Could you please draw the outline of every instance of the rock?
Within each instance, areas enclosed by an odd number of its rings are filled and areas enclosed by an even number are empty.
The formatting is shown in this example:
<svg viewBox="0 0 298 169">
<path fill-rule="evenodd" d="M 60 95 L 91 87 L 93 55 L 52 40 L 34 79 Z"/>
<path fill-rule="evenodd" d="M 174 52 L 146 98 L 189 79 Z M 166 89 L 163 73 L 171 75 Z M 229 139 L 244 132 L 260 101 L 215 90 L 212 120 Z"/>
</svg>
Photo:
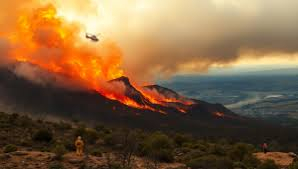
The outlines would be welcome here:
<svg viewBox="0 0 298 169">
<path fill-rule="evenodd" d="M 83 162 L 83 159 L 68 159 L 68 162 L 72 164 L 79 164 Z"/>
<path fill-rule="evenodd" d="M 29 157 L 24 158 L 28 161 L 33 161 L 34 159 L 33 158 L 29 156 Z"/>
<path fill-rule="evenodd" d="M 16 152 L 12 152 L 11 154 L 17 156 L 23 156 L 28 155 L 28 153 L 24 151 L 14 151 Z"/>
<path fill-rule="evenodd" d="M 182 153 L 178 153 L 177 156 L 183 156 L 185 154 Z"/>
<path fill-rule="evenodd" d="M 297 157 L 297 154 L 293 153 L 294 152 L 289 152 L 288 155 L 295 158 Z"/>
<path fill-rule="evenodd" d="M 6 160 L 12 157 L 10 156 L 12 155 L 7 154 L 0 154 L 0 160 Z"/>
<path fill-rule="evenodd" d="M 48 155 L 46 158 L 46 160 L 52 161 L 56 159 L 54 158 L 55 156 Z"/>
</svg>

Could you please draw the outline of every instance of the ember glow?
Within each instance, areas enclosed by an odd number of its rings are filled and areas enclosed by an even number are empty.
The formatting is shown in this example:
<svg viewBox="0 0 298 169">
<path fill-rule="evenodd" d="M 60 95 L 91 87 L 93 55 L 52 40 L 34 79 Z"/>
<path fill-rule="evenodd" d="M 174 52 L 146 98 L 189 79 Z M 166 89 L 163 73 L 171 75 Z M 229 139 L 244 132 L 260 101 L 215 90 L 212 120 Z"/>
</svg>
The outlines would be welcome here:
<svg viewBox="0 0 298 169">
<path fill-rule="evenodd" d="M 147 97 L 152 103 L 160 104 L 165 103 L 180 103 L 186 105 L 191 105 L 195 103 L 189 99 L 185 98 L 182 97 L 178 99 L 174 97 L 169 96 L 171 95 L 166 95 L 162 94 L 155 90 L 145 89 L 139 89 L 139 91 L 141 91 L 143 95 Z"/>
<path fill-rule="evenodd" d="M 218 117 L 224 117 L 226 115 L 224 113 L 220 112 L 215 112 L 214 115 Z"/>
</svg>

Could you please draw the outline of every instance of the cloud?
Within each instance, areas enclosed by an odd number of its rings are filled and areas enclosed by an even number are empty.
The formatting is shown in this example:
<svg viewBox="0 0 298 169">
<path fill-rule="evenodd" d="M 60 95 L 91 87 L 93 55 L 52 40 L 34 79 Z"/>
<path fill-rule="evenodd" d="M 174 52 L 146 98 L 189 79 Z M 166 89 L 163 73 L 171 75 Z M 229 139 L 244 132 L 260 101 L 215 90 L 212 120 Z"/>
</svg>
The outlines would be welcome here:
<svg viewBox="0 0 298 169">
<path fill-rule="evenodd" d="M 298 16 L 298 1 L 287 0 L 281 1 L 262 0 L 242 1 L 228 0 L 224 1 L 220 0 L 211 0 L 207 1 L 199 0 L 190 0 L 186 1 L 176 0 L 163 0 L 165 1 L 152 0 L 142 1 L 148 5 L 146 9 L 134 11 L 133 9 L 139 1 L 129 1 L 124 8 L 119 6 L 125 5 L 116 0 L 109 1 L 105 1 L 104 7 L 107 14 L 113 16 L 113 26 L 110 31 L 113 37 L 118 40 L 123 48 L 125 56 L 125 69 L 132 75 L 138 75 L 141 79 L 145 75 L 154 75 L 169 74 L 184 70 L 185 65 L 192 65 L 191 68 L 195 71 L 204 71 L 214 64 L 230 64 L 249 52 L 252 57 L 262 57 L 268 54 L 276 53 L 289 54 L 296 53 L 298 49 L 298 24 L 296 20 Z"/>
<path fill-rule="evenodd" d="M 91 30 L 95 33 L 102 33 L 104 38 L 110 38 L 117 41 L 124 53 L 124 62 L 123 67 L 128 76 L 141 80 L 167 75 L 187 70 L 200 72 L 205 71 L 212 65 L 228 65 L 244 57 L 248 57 L 257 58 L 278 53 L 279 57 L 290 56 L 297 53 L 298 49 L 298 24 L 297 20 L 298 14 L 298 1 L 290 0 L 209 0 L 190 0 L 186 1 L 176 0 L 130 0 L 126 1 L 116 0 L 102 0 L 102 1 L 90 0 L 86 1 L 74 0 L 57 1 L 44 1 L 54 3 L 58 8 L 58 13 L 66 17 L 79 21 L 85 27 L 87 31 Z M 5 7 L 9 12 L 0 12 L 0 21 L 6 24 L 1 28 L 0 33 L 12 25 L 15 20 L 15 15 L 19 9 L 27 8 L 34 2 L 30 0 L 14 0 L 10 1 L 6 1 L 2 4 L 1 9 Z M 2 52 L 5 46 L 6 42 L 1 42 L 1 47 Z"/>
</svg>

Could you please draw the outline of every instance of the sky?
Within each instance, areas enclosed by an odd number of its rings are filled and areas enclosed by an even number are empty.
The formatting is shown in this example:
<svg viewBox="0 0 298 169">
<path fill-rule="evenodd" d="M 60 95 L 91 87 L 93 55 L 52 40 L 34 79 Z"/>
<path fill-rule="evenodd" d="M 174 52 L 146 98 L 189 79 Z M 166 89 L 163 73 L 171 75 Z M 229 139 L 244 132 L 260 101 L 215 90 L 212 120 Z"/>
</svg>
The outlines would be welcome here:
<svg viewBox="0 0 298 169">
<path fill-rule="evenodd" d="M 124 56 L 122 67 L 128 75 L 141 80 L 159 77 L 168 77 L 172 75 L 184 73 L 207 73 L 211 69 L 238 69 L 257 68 L 294 67 L 298 66 L 298 1 L 294 0 L 161 0 L 46 0 L 42 1 L 36 0 L 11 0 L 4 3 L 1 8 L 5 8 L 0 14 L 0 21 L 7 23 L 2 29 L 9 28 L 9 24 L 14 21 L 14 15 L 18 9 L 36 7 L 37 5 L 51 3 L 57 7 L 59 16 L 66 18 L 69 22 L 79 22 L 84 28 L 81 33 L 83 38 L 85 32 L 93 33 L 104 39 L 113 39 L 120 47 Z"/>
</svg>

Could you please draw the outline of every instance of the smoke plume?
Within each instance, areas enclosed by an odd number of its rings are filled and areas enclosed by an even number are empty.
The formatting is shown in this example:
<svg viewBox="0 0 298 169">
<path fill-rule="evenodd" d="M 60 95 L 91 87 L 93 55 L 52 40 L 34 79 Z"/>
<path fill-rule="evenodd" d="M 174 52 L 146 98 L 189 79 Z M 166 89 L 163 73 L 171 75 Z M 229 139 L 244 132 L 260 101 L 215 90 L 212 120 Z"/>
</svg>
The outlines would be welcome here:
<svg viewBox="0 0 298 169">
<path fill-rule="evenodd" d="M 119 41 L 121 46 L 124 49 L 125 59 L 124 59 L 126 71 L 133 75 L 137 74 L 143 78 L 144 74 L 151 75 L 170 74 L 185 70 L 200 71 L 206 71 L 211 65 L 228 65 L 245 56 L 254 57 L 266 57 L 269 55 L 278 55 L 284 58 L 297 52 L 298 48 L 298 23 L 296 20 L 298 16 L 298 1 L 288 0 L 281 1 L 275 0 L 253 0 L 249 1 L 225 0 L 190 0 L 186 1 L 176 0 L 152 0 L 134 1 L 128 4 L 133 10 L 129 7 L 121 8 L 126 5 L 116 0 L 105 2 L 107 15 L 112 15 L 114 26 L 112 35 Z"/>
<path fill-rule="evenodd" d="M 138 80 L 151 79 L 157 76 L 169 75 L 183 71 L 206 71 L 211 65 L 228 65 L 244 57 L 250 57 L 257 58 L 272 55 L 285 58 L 294 56 L 298 50 L 298 24 L 297 20 L 298 14 L 298 1 L 290 0 L 252 0 L 248 1 L 226 0 L 190 0 L 186 1 L 176 0 L 133 0 L 129 1 L 109 0 L 96 1 L 92 0 L 84 1 L 74 0 L 56 1 L 44 1 L 43 3 L 53 3 L 57 8 L 58 14 L 74 21 L 78 21 L 85 30 L 94 33 L 101 33 L 103 39 L 113 39 L 118 43 L 123 52 L 124 56 L 122 67 L 128 76 Z M 0 20 L 3 26 L 0 30 L 0 35 L 5 35 L 6 31 L 14 28 L 20 10 L 36 8 L 36 2 L 29 0 L 14 0 L 2 2 L 0 16 Z M 10 54 L 6 51 L 11 47 L 8 41 L 2 38 L 0 40 L 1 63 L 10 61 L 5 56 Z M 48 59 L 47 55 L 55 55 L 59 57 L 61 51 L 53 49 L 41 48 L 39 52 L 45 56 L 38 56 Z M 38 40 L 42 41 L 47 38 L 43 31 L 48 33 L 47 29 L 38 33 Z"/>
</svg>

